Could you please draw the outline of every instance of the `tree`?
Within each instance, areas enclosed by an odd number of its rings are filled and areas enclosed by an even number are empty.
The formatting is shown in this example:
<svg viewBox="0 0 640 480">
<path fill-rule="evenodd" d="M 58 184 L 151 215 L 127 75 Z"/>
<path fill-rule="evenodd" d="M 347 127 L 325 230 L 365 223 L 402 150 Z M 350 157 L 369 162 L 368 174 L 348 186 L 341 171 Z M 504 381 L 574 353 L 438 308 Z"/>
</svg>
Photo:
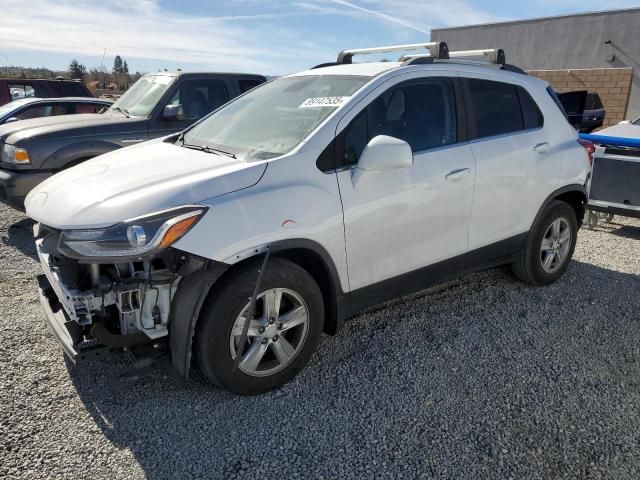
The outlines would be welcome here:
<svg viewBox="0 0 640 480">
<path fill-rule="evenodd" d="M 68 72 L 69 76 L 73 79 L 83 79 L 87 72 L 85 65 L 81 64 L 75 59 L 73 59 L 70 64 L 68 68 Z"/>
<path fill-rule="evenodd" d="M 115 75 L 123 73 L 123 65 L 122 58 L 118 55 L 115 56 L 114 63 L 112 73 Z"/>
<path fill-rule="evenodd" d="M 126 59 L 123 64 L 123 73 L 128 75 L 129 73 L 128 65 L 126 61 Z"/>
</svg>

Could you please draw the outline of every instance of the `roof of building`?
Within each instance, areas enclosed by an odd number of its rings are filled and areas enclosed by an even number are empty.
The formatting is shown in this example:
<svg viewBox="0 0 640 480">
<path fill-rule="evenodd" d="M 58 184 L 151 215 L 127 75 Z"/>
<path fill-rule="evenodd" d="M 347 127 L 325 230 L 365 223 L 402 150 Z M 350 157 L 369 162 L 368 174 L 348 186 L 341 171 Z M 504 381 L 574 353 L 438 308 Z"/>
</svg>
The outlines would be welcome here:
<svg viewBox="0 0 640 480">
<path fill-rule="evenodd" d="M 497 22 L 493 22 L 460 26 L 454 27 L 449 27 L 433 28 L 431 31 L 431 37 L 434 37 L 433 33 L 445 30 L 449 31 L 470 28 L 493 26 L 510 25 L 533 23 L 545 21 L 565 19 L 574 17 L 597 16 L 616 14 L 640 13 L 640 8 L 635 7 L 632 8 L 609 10 L 585 12 L 552 16 L 518 20 L 509 20 Z"/>
</svg>

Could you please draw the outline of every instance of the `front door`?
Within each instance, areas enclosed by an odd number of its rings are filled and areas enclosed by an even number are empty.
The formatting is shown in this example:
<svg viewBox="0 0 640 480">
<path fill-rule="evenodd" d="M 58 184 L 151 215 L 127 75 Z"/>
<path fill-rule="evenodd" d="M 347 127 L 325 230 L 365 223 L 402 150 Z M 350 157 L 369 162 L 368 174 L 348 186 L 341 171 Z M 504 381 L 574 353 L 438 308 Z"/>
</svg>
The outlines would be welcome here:
<svg viewBox="0 0 640 480">
<path fill-rule="evenodd" d="M 337 173 L 343 206 L 350 289 L 354 291 L 395 277 L 402 284 L 402 275 L 456 256 L 461 266 L 463 255 L 467 251 L 469 217 L 472 203 L 475 171 L 474 158 L 469 145 L 462 141 L 456 103 L 462 100 L 456 96 L 458 78 L 450 72 L 434 72 L 435 76 L 427 76 L 398 83 L 377 96 L 351 122 L 338 138 L 336 155 L 346 166 L 355 164 L 368 141 L 380 134 L 402 139 L 411 145 L 414 157 L 413 166 L 381 172 L 366 172 L 364 180 L 354 185 L 351 169 L 345 168 Z M 424 284 L 429 282 L 429 272 L 424 271 Z M 401 293 L 403 289 L 392 291 L 382 297 Z"/>
</svg>

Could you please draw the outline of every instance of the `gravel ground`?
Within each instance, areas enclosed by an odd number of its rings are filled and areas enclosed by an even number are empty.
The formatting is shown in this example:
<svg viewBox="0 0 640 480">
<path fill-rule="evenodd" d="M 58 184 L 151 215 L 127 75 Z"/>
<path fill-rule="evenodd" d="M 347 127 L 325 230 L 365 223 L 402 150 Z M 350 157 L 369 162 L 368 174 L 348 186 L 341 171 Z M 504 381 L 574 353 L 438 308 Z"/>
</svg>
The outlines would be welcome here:
<svg viewBox="0 0 640 480">
<path fill-rule="evenodd" d="M 17 478 L 351 478 L 375 477 L 506 478 L 640 478 L 640 221 L 617 219 L 593 231 L 582 230 L 573 264 L 560 282 L 546 288 L 531 288 L 515 281 L 506 268 L 480 273 L 374 309 L 349 321 L 338 336 L 324 338 L 310 366 L 284 389 L 256 398 L 240 398 L 209 386 L 199 373 L 186 384 L 159 374 L 133 382 L 119 379 L 127 364 L 118 356 L 76 367 L 69 363 L 44 325 L 33 278 L 39 271 L 30 235 L 31 224 L 23 215 L 2 207 L 0 219 L 0 477 Z"/>
</svg>

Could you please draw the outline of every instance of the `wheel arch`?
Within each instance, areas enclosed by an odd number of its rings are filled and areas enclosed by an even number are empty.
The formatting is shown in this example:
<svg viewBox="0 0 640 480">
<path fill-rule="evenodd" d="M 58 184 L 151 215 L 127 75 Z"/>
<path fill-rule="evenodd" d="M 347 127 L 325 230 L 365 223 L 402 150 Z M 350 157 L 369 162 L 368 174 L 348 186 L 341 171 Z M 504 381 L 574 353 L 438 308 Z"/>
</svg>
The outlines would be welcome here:
<svg viewBox="0 0 640 480">
<path fill-rule="evenodd" d="M 578 184 L 572 184 L 561 187 L 550 194 L 545 200 L 539 210 L 531 226 L 531 229 L 536 224 L 547 206 L 553 201 L 558 200 L 562 201 L 570 205 L 573 209 L 575 211 L 579 229 L 581 227 L 588 198 L 586 186 Z"/>
<path fill-rule="evenodd" d="M 182 279 L 174 296 L 171 309 L 171 320 L 169 328 L 169 341 L 172 365 L 179 377 L 188 378 L 190 368 L 196 329 L 204 305 L 214 292 L 216 284 L 220 284 L 240 269 L 252 263 L 256 264 L 256 259 L 264 254 L 264 248 L 255 248 L 255 254 L 232 265 L 210 261 L 202 268 L 186 276 Z M 332 335 L 338 332 L 349 311 L 348 298 L 342 291 L 336 267 L 327 251 L 316 242 L 305 239 L 294 239 L 280 241 L 269 244 L 272 256 L 289 260 L 304 269 L 314 278 L 322 293 L 325 310 L 323 332 Z"/>
</svg>

